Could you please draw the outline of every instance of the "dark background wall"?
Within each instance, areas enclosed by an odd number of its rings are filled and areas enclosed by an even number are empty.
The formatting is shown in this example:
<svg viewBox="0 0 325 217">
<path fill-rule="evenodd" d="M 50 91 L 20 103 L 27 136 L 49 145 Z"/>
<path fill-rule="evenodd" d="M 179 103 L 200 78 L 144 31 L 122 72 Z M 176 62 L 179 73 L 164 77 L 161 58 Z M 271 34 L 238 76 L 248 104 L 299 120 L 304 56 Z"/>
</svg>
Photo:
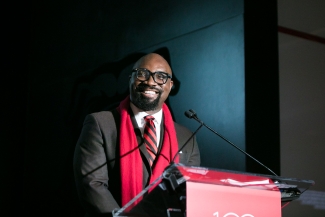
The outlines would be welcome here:
<svg viewBox="0 0 325 217">
<path fill-rule="evenodd" d="M 31 7 L 29 69 L 27 96 L 26 129 L 26 142 L 24 152 L 24 210 L 29 214 L 50 216 L 65 213 L 75 216 L 83 213 L 77 202 L 72 173 L 72 159 L 73 151 L 81 129 L 84 116 L 88 113 L 110 108 L 127 95 L 128 74 L 134 62 L 144 53 L 156 51 L 161 53 L 169 60 L 174 72 L 176 86 L 173 90 L 168 102 L 176 121 L 194 130 L 198 127 L 197 123 L 186 118 L 183 114 L 187 109 L 194 109 L 203 121 L 240 147 L 247 150 L 253 155 L 275 171 L 279 173 L 279 136 L 278 121 L 277 60 L 276 3 L 253 4 L 238 0 L 226 1 L 209 1 L 204 1 L 80 1 L 76 2 L 54 1 L 33 1 Z M 240 153 L 206 129 L 202 129 L 197 136 L 202 154 L 202 166 L 263 173 L 269 173 L 262 168 L 248 160 Z"/>
</svg>

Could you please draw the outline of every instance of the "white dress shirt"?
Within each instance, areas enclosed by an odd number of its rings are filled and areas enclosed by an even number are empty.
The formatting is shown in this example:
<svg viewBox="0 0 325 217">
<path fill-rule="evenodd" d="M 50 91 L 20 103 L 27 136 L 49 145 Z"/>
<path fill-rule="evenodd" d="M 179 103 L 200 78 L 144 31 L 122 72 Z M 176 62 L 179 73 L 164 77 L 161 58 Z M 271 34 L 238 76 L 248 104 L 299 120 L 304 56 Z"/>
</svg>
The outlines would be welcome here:
<svg viewBox="0 0 325 217">
<path fill-rule="evenodd" d="M 130 101 L 130 106 L 133 112 L 137 123 L 143 137 L 145 122 L 144 117 L 150 114 L 147 113 L 142 111 L 138 108 L 132 103 Z M 155 119 L 154 118 L 154 122 L 156 129 L 157 145 L 158 148 L 159 146 L 161 128 L 162 114 L 162 110 L 161 108 L 158 112 L 152 115 Z"/>
</svg>

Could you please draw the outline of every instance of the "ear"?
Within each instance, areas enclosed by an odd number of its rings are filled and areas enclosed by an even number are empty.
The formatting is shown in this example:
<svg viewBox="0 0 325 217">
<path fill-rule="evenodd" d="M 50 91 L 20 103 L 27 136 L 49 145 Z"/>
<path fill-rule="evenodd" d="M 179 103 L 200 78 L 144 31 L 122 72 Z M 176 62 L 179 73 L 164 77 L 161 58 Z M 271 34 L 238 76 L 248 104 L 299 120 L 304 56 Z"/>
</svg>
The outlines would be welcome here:
<svg viewBox="0 0 325 217">
<path fill-rule="evenodd" d="M 170 83 L 170 92 L 173 87 L 173 80 L 171 80 Z"/>
</svg>

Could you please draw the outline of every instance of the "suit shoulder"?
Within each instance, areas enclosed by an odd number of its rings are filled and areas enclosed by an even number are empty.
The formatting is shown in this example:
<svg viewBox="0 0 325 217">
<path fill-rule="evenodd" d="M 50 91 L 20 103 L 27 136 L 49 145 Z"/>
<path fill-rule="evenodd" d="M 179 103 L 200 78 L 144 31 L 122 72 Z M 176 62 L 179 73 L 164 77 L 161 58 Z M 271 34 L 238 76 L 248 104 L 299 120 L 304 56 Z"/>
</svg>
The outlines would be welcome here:
<svg viewBox="0 0 325 217">
<path fill-rule="evenodd" d="M 91 113 L 87 115 L 86 116 L 85 121 L 90 120 L 88 119 L 92 120 L 92 119 L 96 121 L 97 122 L 110 122 L 114 119 L 113 115 L 111 111 L 99 111 L 101 112 L 97 112 Z"/>
<path fill-rule="evenodd" d="M 182 132 L 180 133 L 192 134 L 192 132 L 186 127 L 182 125 L 175 122 L 174 123 L 175 129 L 177 133 L 178 133 Z"/>
<path fill-rule="evenodd" d="M 98 111 L 100 112 L 96 112 L 88 114 L 87 116 L 100 117 L 105 117 L 112 116 L 112 112 L 110 111 Z"/>
</svg>

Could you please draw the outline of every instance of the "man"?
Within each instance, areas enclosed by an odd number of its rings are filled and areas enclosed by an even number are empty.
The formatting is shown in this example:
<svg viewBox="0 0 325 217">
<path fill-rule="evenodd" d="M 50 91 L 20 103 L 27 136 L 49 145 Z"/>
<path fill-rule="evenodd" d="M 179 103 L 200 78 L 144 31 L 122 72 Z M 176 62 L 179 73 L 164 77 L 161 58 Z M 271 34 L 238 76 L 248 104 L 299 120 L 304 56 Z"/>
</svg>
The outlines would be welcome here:
<svg viewBox="0 0 325 217">
<path fill-rule="evenodd" d="M 181 153 L 177 154 L 179 150 L 191 136 L 191 131 L 173 121 L 169 110 L 165 102 L 173 85 L 171 68 L 163 57 L 155 53 L 151 53 L 141 58 L 135 63 L 129 82 L 130 95 L 120 103 L 117 109 L 90 114 L 85 119 L 82 131 L 76 146 L 74 158 L 74 171 L 76 184 L 79 197 L 89 216 L 93 216 L 103 213 L 111 213 L 113 209 L 122 207 L 162 174 L 165 168 L 172 162 L 177 162 L 187 165 L 200 166 L 200 155 L 195 138 L 190 141 L 184 148 Z"/>
</svg>

